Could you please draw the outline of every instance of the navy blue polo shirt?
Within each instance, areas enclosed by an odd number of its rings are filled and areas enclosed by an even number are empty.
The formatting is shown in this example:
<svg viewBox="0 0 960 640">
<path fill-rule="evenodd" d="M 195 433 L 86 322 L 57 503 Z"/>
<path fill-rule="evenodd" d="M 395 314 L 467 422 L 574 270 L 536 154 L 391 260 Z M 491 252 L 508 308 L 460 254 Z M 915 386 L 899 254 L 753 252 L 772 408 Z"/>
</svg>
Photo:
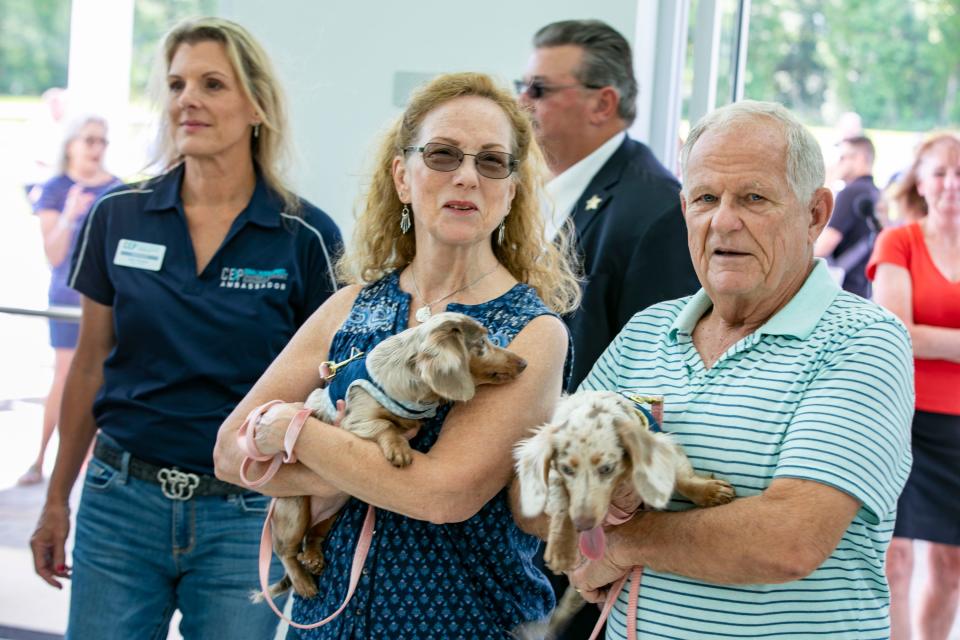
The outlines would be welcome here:
<svg viewBox="0 0 960 640">
<path fill-rule="evenodd" d="M 312 312 L 336 289 L 332 262 L 342 248 L 341 235 L 334 222 L 323 212 L 304 201 L 298 215 L 285 214 L 282 202 L 259 178 L 249 204 L 236 219 L 219 249 L 199 276 L 180 195 L 183 165 L 142 184 L 117 188 L 100 199 L 89 214 L 75 249 L 68 284 L 94 301 L 112 307 L 116 344 L 104 362 L 104 382 L 92 407 L 97 425 L 135 456 L 156 464 L 213 474 L 212 453 L 219 426 Z"/>
</svg>

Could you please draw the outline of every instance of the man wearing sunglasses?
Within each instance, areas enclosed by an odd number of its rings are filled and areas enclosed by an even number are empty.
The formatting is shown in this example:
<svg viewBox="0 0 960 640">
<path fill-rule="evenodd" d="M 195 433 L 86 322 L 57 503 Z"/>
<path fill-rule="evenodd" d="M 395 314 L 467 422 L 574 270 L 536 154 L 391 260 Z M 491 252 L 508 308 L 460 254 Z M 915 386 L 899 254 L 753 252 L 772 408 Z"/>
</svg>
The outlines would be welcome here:
<svg viewBox="0 0 960 640">
<path fill-rule="evenodd" d="M 634 314 L 655 303 L 692 294 L 700 287 L 687 248 L 686 229 L 680 206 L 678 182 L 645 145 L 628 137 L 626 131 L 635 118 L 637 89 L 630 46 L 620 33 L 599 20 L 553 22 L 539 30 L 533 38 L 534 49 L 522 81 L 516 82 L 520 102 L 531 111 L 537 135 L 554 177 L 546 186 L 550 196 L 545 213 L 548 231 L 553 234 L 572 217 L 586 278 L 581 308 L 565 319 L 574 338 L 573 374 L 568 391 L 575 390 L 602 352 Z M 596 608 L 586 606 L 560 638 L 588 638 L 597 618 Z M 562 594 L 567 580 L 548 573 L 558 594 Z"/>
<path fill-rule="evenodd" d="M 699 286 L 687 249 L 686 230 L 679 204 L 679 182 L 658 160 L 648 147 L 625 134 L 636 115 L 637 82 L 634 78 L 630 45 L 620 33 L 598 20 L 572 20 L 552 23 L 540 29 L 533 38 L 534 51 L 530 57 L 523 80 L 516 82 L 520 102 L 531 111 L 538 137 L 554 177 L 547 186 L 550 210 L 546 212 L 548 231 L 553 233 L 572 217 L 586 277 L 582 307 L 566 319 L 574 339 L 574 366 L 569 391 L 575 389 L 622 326 L 637 312 L 657 302 L 693 293 Z"/>
</svg>

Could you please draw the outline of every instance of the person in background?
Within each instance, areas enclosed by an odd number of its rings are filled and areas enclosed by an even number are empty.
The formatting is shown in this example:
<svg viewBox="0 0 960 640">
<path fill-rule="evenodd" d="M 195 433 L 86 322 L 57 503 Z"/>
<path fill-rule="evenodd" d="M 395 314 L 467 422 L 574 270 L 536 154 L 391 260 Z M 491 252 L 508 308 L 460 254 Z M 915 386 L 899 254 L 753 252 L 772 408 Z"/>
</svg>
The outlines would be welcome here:
<svg viewBox="0 0 960 640">
<path fill-rule="evenodd" d="M 960 590 L 960 420 L 960 228 L 960 137 L 950 134 L 934 136 L 919 146 L 914 163 L 901 182 L 914 193 L 904 195 L 927 214 L 922 218 L 880 233 L 866 273 L 873 280 L 875 300 L 892 311 L 907 325 L 912 341 L 916 378 L 916 407 L 912 427 L 913 468 L 898 504 L 894 538 L 888 553 L 887 571 L 891 589 L 892 640 L 908 640 L 912 631 L 910 587 L 914 562 L 914 540 L 927 540 L 929 577 L 919 597 L 918 627 L 923 640 L 947 639 L 955 618 Z"/>
<path fill-rule="evenodd" d="M 58 589 L 62 578 L 72 578 L 67 638 L 165 638 L 173 610 L 181 610 L 180 634 L 187 639 L 273 637 L 277 619 L 267 605 L 252 606 L 248 594 L 258 586 L 257 555 L 268 498 L 217 480 L 213 474 L 213 450 L 218 427 L 306 319 L 337 289 L 332 260 L 341 247 L 339 230 L 328 216 L 290 191 L 282 176 L 280 160 L 290 137 L 278 82 L 264 51 L 244 28 L 220 18 L 202 18 L 178 24 L 164 39 L 161 52 L 164 72 L 163 109 L 158 145 L 163 175 L 104 195 L 87 215 L 67 283 L 81 293 L 82 318 L 77 349 L 66 383 L 60 421 L 61 441 L 45 504 L 31 542 L 36 572 Z M 78 513 L 72 571 L 63 548 L 70 527 L 68 498 L 90 444 L 97 437 L 87 469 Z M 275 562 L 273 578 L 280 578 L 281 566 Z"/>
<path fill-rule="evenodd" d="M 80 308 L 80 295 L 66 285 L 69 267 L 69 257 L 74 250 L 80 229 L 95 199 L 121 182 L 104 168 L 104 158 L 108 143 L 107 134 L 107 122 L 101 116 L 89 115 L 73 120 L 67 127 L 63 141 L 58 174 L 42 185 L 34 209 L 40 224 L 45 255 L 52 270 L 47 301 L 52 305 Z M 77 321 L 52 319 L 49 321 L 50 343 L 54 350 L 54 367 L 52 383 L 44 404 L 41 440 L 37 456 L 26 471 L 17 481 L 20 486 L 42 483 L 45 452 L 57 422 L 65 380 L 76 347 L 79 325 Z"/>
<path fill-rule="evenodd" d="M 873 181 L 872 172 L 875 156 L 874 144 L 865 135 L 846 139 L 840 143 L 840 155 L 837 167 L 837 175 L 846 184 L 836 197 L 834 210 L 827 227 L 823 230 L 814 247 L 814 256 L 826 258 L 844 289 L 865 298 L 870 298 L 870 284 L 865 275 L 865 270 L 872 248 L 876 230 L 871 226 L 875 215 L 875 207 L 879 197 L 879 191 Z"/>
<path fill-rule="evenodd" d="M 626 132 L 636 117 L 637 84 L 633 71 L 631 46 L 619 32 L 599 20 L 571 20 L 547 24 L 534 35 L 532 52 L 522 81 L 517 82 L 520 103 L 531 112 L 536 133 L 554 178 L 547 184 L 546 216 L 548 230 L 552 236 L 571 219 L 576 235 L 577 250 L 583 260 L 583 301 L 581 307 L 565 318 L 574 339 L 574 371 L 567 390 L 574 390 L 619 330 L 636 313 L 654 303 L 692 293 L 699 287 L 686 247 L 686 231 L 679 205 L 679 183 L 644 144 L 629 137 Z"/>
<path fill-rule="evenodd" d="M 43 184 L 60 173 L 60 160 L 65 127 L 68 123 L 68 91 L 60 87 L 51 87 L 44 91 L 37 109 L 25 126 L 25 135 L 30 145 L 30 153 L 22 167 L 23 173 L 21 180 L 31 206 L 35 205 L 41 193 Z"/>
<path fill-rule="evenodd" d="M 221 428 L 215 458 L 218 476 L 237 483 L 243 456 L 235 437 L 245 415 L 268 400 L 286 399 L 259 420 L 257 443 L 266 442 L 272 454 L 282 442 L 302 400 L 319 384 L 318 362 L 346 360 L 353 347 L 365 352 L 384 339 L 445 310 L 467 314 L 482 323 L 493 341 L 525 358 L 528 367 L 510 384 L 481 386 L 469 402 L 442 404 L 411 441 L 413 463 L 399 470 L 386 460 L 378 444 L 309 417 L 294 444 L 297 464 L 285 464 L 264 489 L 271 495 L 311 495 L 319 508 L 345 503 L 324 543 L 325 568 L 317 578 L 319 595 L 309 599 L 294 597 L 293 620 L 306 625 L 326 618 L 342 604 L 351 574 L 351 562 L 368 505 L 375 507 L 376 527 L 364 570 L 346 611 L 323 627 L 289 633 L 300 638 L 351 638 L 404 640 L 474 638 L 507 640 L 518 625 L 546 616 L 554 602 L 548 581 L 532 564 L 539 540 L 519 530 L 512 516 L 507 488 L 513 475 L 512 446 L 549 417 L 569 374 L 569 334 L 557 314 L 575 308 L 579 292 L 569 252 L 545 240 L 539 197 L 544 169 L 530 123 L 510 93 L 480 73 L 440 75 L 413 95 L 405 111 L 380 143 L 366 204 L 356 224 L 354 241 L 341 266 L 353 283 L 336 294 L 309 321 Z"/>
</svg>

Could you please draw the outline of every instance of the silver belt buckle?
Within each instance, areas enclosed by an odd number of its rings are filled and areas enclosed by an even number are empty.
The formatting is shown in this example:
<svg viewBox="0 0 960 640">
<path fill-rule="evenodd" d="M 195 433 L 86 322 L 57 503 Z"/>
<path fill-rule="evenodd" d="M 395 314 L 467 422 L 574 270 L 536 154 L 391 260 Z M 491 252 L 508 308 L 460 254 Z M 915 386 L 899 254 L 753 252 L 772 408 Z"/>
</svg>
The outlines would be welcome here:
<svg viewBox="0 0 960 640">
<path fill-rule="evenodd" d="M 188 500 L 192 497 L 194 489 L 199 485 L 200 478 L 195 474 L 184 472 L 174 468 L 163 468 L 158 471 L 157 478 L 160 484 L 163 495 L 169 499 L 183 501 Z"/>
</svg>

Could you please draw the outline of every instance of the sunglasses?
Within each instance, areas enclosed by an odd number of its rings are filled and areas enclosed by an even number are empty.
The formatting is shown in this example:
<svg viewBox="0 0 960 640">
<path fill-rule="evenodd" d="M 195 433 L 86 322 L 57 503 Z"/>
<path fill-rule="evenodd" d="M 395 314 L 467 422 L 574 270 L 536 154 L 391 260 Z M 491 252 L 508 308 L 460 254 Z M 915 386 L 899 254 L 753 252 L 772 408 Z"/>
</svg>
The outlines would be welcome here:
<svg viewBox="0 0 960 640">
<path fill-rule="evenodd" d="M 474 156 L 476 171 L 482 176 L 494 179 L 504 179 L 510 176 L 516 169 L 518 162 L 510 153 L 498 151 L 484 151 L 474 154 L 469 154 L 452 145 L 432 142 L 420 147 L 412 146 L 404 148 L 404 152 L 420 152 L 425 165 L 434 170 L 444 172 L 452 172 L 460 167 L 465 156 Z"/>
<path fill-rule="evenodd" d="M 533 100 L 538 100 L 550 94 L 561 90 L 578 87 L 588 89 L 599 89 L 606 85 L 595 85 L 582 83 L 578 83 L 558 85 L 548 85 L 541 80 L 537 79 L 529 83 L 522 80 L 514 80 L 514 86 L 518 95 L 525 95 Z"/>
</svg>

